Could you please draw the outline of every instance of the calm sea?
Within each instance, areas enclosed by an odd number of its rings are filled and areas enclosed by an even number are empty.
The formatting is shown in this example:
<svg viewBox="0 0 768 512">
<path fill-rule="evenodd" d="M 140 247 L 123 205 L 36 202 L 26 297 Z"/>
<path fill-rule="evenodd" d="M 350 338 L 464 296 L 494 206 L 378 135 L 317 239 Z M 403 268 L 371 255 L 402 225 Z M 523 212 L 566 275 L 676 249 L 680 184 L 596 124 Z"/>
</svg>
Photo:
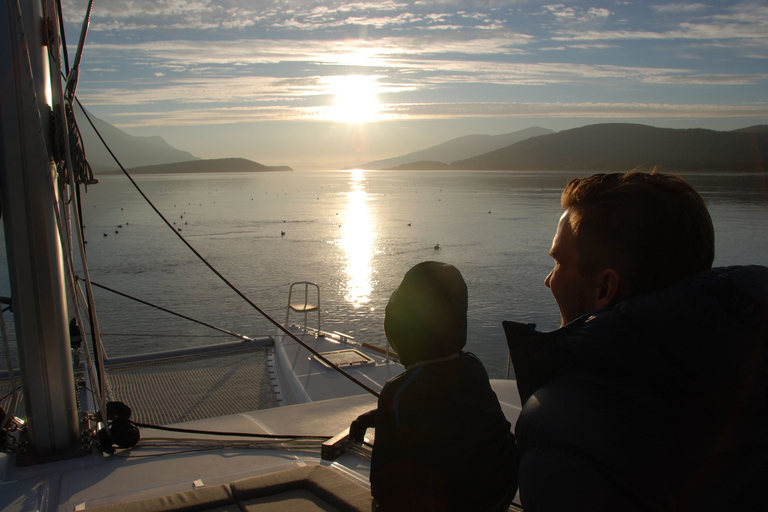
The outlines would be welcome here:
<svg viewBox="0 0 768 512">
<path fill-rule="evenodd" d="M 501 320 L 534 321 L 543 331 L 558 327 L 558 309 L 543 280 L 552 266 L 548 251 L 560 213 L 559 194 L 574 172 L 437 172 L 325 171 L 302 172 L 136 176 L 137 183 L 173 225 L 204 257 L 256 304 L 280 322 L 285 321 L 290 282 L 313 281 L 321 286 L 322 328 L 346 333 L 358 340 L 384 346 L 383 318 L 386 302 L 408 269 L 419 261 L 436 260 L 451 263 L 461 270 L 470 290 L 468 348 L 482 358 L 492 377 L 503 377 L 507 358 Z M 90 273 L 95 282 L 223 328 L 249 336 L 270 335 L 277 330 L 209 271 L 152 211 L 124 176 L 106 176 L 84 196 L 84 215 Z M 757 263 L 768 266 L 768 188 L 766 175 L 691 174 L 685 176 L 706 198 L 715 225 L 717 240 L 716 265 Z M 112 356 L 230 341 L 216 332 L 98 289 L 95 298 L 107 353 Z M 10 294 L 4 274 L 0 294 Z M 309 315 L 309 325 L 316 325 L 316 315 Z M 294 313 L 290 320 L 304 320 Z"/>
</svg>

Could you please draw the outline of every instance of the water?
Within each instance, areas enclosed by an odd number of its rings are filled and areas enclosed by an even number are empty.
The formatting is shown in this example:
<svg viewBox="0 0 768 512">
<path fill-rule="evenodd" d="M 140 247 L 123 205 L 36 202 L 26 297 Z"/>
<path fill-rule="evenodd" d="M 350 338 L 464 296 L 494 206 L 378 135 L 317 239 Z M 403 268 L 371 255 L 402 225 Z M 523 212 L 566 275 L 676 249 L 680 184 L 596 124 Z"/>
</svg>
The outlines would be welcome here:
<svg viewBox="0 0 768 512">
<path fill-rule="evenodd" d="M 492 377 L 504 377 L 507 358 L 501 321 L 507 319 L 536 323 L 542 331 L 558 327 L 558 308 L 543 282 L 552 265 L 548 252 L 560 213 L 559 196 L 573 172 L 449 172 L 327 171 L 315 172 L 136 176 L 136 181 L 171 223 L 214 267 L 262 309 L 280 322 L 285 321 L 289 282 L 308 280 L 321 285 L 322 328 L 351 334 L 357 340 L 384 346 L 383 318 L 386 302 L 408 268 L 423 260 L 440 260 L 459 267 L 470 289 L 468 348 L 482 359 Z M 277 330 L 224 284 L 195 257 L 147 205 L 124 176 L 106 176 L 83 197 L 90 276 L 96 282 L 203 321 L 250 336 L 273 334 Z M 765 175 L 686 175 L 707 200 L 717 233 L 716 265 L 755 263 L 768 265 L 768 195 Z M 107 353 L 113 356 L 228 341 L 208 329 L 97 289 L 95 298 Z M 3 276 L 0 293 L 8 296 L 7 276 Z"/>
</svg>

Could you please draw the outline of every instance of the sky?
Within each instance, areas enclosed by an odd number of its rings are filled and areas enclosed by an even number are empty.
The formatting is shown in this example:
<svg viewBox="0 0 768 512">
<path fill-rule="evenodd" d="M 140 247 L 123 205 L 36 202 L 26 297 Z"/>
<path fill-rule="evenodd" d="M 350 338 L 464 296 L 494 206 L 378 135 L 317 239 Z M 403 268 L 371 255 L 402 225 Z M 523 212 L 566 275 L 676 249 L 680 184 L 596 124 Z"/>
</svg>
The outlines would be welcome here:
<svg viewBox="0 0 768 512">
<path fill-rule="evenodd" d="M 159 135 L 175 147 L 203 158 L 243 157 L 268 165 L 288 165 L 296 169 L 325 169 L 345 167 L 417 151 L 465 135 L 480 133 L 495 135 L 538 126 L 558 131 L 596 123 L 627 122 L 663 127 L 727 130 L 768 123 L 768 0 L 683 2 L 659 0 L 467 1 L 462 0 L 349 2 L 284 0 L 95 0 L 77 88 L 78 98 L 93 114 L 133 135 Z M 73 56 L 87 4 L 86 0 L 62 0 L 69 53 Z"/>
</svg>

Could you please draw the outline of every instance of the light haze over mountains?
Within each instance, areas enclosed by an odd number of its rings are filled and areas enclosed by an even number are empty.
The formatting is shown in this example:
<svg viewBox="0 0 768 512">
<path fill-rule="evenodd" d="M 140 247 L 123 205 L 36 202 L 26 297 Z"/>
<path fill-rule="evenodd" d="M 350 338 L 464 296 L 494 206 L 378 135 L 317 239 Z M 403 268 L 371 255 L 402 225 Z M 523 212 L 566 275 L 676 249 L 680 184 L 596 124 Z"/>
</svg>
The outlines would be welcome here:
<svg viewBox="0 0 768 512">
<path fill-rule="evenodd" d="M 393 158 L 379 160 L 355 166 L 362 169 L 385 169 L 397 167 L 415 162 L 432 161 L 448 164 L 455 161 L 466 159 L 506 147 L 531 137 L 556 133 L 552 130 L 537 127 L 534 127 L 501 135 L 486 135 L 476 134 L 457 138 L 429 148 Z"/>
<path fill-rule="evenodd" d="M 582 170 L 586 172 L 613 171 L 658 167 L 666 171 L 765 171 L 765 164 L 768 160 L 768 125 L 759 125 L 731 131 L 658 128 L 640 124 L 620 123 L 606 123 L 586 126 L 558 132 L 536 127 L 500 135 L 472 135 L 456 138 L 429 148 L 399 156 L 358 165 L 353 167 L 373 170 L 388 169 L 409 170 Z M 288 161 L 276 166 L 266 166 L 240 158 L 202 160 L 188 152 L 176 149 L 159 136 L 149 137 L 132 136 L 91 115 L 94 123 L 126 169 L 141 167 L 140 173 L 194 172 L 228 172 L 292 170 Z M 97 173 L 110 171 L 118 168 L 85 118 L 81 115 L 79 122 L 89 160 Z"/>
</svg>

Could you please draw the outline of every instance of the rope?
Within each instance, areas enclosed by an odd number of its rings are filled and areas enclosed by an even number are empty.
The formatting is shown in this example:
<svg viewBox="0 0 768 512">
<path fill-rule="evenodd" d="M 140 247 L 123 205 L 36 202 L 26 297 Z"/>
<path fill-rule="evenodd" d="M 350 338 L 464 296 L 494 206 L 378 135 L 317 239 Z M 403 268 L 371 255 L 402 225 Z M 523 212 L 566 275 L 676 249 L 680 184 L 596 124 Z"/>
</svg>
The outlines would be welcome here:
<svg viewBox="0 0 768 512">
<path fill-rule="evenodd" d="M 74 119 L 70 102 L 66 99 L 59 80 L 53 90 L 56 96 L 54 121 L 57 137 L 63 157 L 63 174 L 58 181 L 61 203 L 55 210 L 67 272 L 67 280 L 74 305 L 76 320 L 76 325 L 82 340 L 87 340 L 83 328 L 83 310 L 78 307 L 78 292 L 82 292 L 75 282 L 74 255 L 72 236 L 70 210 L 73 199 L 79 200 L 79 189 L 75 182 L 77 170 L 78 184 L 85 175 L 86 184 L 90 173 L 90 182 L 94 182 L 90 166 L 85 159 L 85 154 L 80 144 L 81 136 Z M 73 208 L 77 229 L 78 245 L 89 301 L 83 301 L 88 317 L 91 329 L 95 362 L 95 372 L 92 360 L 88 357 L 92 388 L 99 390 L 98 396 L 94 393 L 94 401 L 98 403 L 102 421 L 106 421 L 102 412 L 106 405 L 103 387 L 104 378 L 103 351 L 92 295 L 83 239 L 81 211 L 80 206 Z M 59 43 L 57 39 L 56 46 L 49 44 L 47 48 L 50 58 L 58 64 L 59 73 L 63 72 L 57 52 Z M 66 42 L 62 37 L 61 44 L 66 59 Z M 76 58 L 75 68 L 79 67 L 80 54 Z M 51 175 L 51 187 L 55 190 L 56 186 Z M 87 31 L 88 16 L 82 30 Z M 80 46 L 84 41 L 85 34 L 81 33 Z M 93 380 L 94 372 L 98 381 L 98 387 Z M 55 202 L 58 198 L 54 191 L 53 197 Z M 58 4 L 56 14 L 61 10 Z"/>
<path fill-rule="evenodd" d="M 38 104 L 37 96 L 32 83 L 29 49 L 25 33 L 21 27 L 22 13 L 18 0 L 14 0 L 13 5 L 8 2 L 8 13 L 12 20 L 15 20 L 18 26 L 18 33 L 14 32 L 12 40 L 16 53 L 22 52 L 23 56 L 19 66 L 25 67 L 30 76 L 25 76 L 29 81 L 26 85 L 30 88 L 35 98 L 35 104 Z M 41 169 L 48 169 L 46 175 L 52 196 L 56 202 L 56 185 L 54 182 L 53 173 L 55 166 L 47 160 L 48 149 L 43 142 L 39 152 L 41 160 Z M 62 226 L 58 204 L 53 206 L 59 228 L 59 236 L 64 238 L 65 234 L 62 231 Z M 39 125 L 39 130 L 43 132 L 42 121 L 38 112 L 35 116 L 35 120 Z M 52 52 L 51 44 L 47 44 L 48 52 L 55 63 L 59 61 Z"/>
<path fill-rule="evenodd" d="M 131 420 L 130 423 L 137 427 L 172 432 L 190 433 L 195 434 L 239 437 L 263 439 L 285 439 L 296 440 L 300 439 L 323 440 L 328 440 L 333 436 L 317 436 L 295 435 L 260 434 L 217 431 L 211 431 L 162 426 L 135 422 Z"/>
<path fill-rule="evenodd" d="M 204 338 L 208 339 L 213 338 L 224 338 L 227 336 L 221 335 L 212 335 L 208 334 L 204 335 L 182 334 L 169 334 L 147 333 L 127 333 L 107 332 L 101 331 L 102 336 L 125 337 L 145 337 L 168 338 Z"/>
<path fill-rule="evenodd" d="M 223 329 L 207 323 L 187 316 L 148 302 L 138 298 L 97 283 L 95 282 L 91 282 L 92 285 L 105 290 L 154 308 L 176 316 L 202 325 L 240 339 L 244 341 L 253 341 L 250 337 Z"/>
<path fill-rule="evenodd" d="M 317 440 L 262 440 L 242 441 L 236 440 L 220 441 L 190 438 L 181 439 L 167 438 L 150 438 L 141 439 L 140 443 L 128 450 L 116 452 L 113 456 L 129 459 L 151 458 L 216 450 L 231 449 L 267 449 L 292 450 L 305 452 L 310 451 L 322 451 L 322 444 Z M 151 450 L 164 449 L 170 449 L 175 451 L 145 454 L 139 453 L 138 449 L 147 449 Z M 355 446 L 349 449 L 354 451 Z"/>
<path fill-rule="evenodd" d="M 15 378 L 10 351 L 5 321 L 4 320 L 4 314 L 0 312 L 0 328 L 2 335 L 4 347 L 12 389 L 11 394 L 13 395 L 10 407 L 0 422 L 0 429 L 5 428 L 6 424 L 14 416 L 18 400 L 18 390 Z"/>
<path fill-rule="evenodd" d="M 81 104 L 79 100 L 75 97 L 85 116 L 108 152 L 134 187 L 149 205 L 180 241 L 186 245 L 194 255 L 216 275 L 223 282 L 249 305 L 281 331 L 309 351 L 325 364 L 373 395 L 378 397 L 379 393 L 334 364 L 321 354 L 302 340 L 273 318 L 252 301 L 222 274 L 186 240 L 182 234 L 174 228 L 170 221 L 164 216 L 133 179 L 108 145 Z"/>
<path fill-rule="evenodd" d="M 98 412 L 101 418 L 102 423 L 106 423 L 106 390 L 107 382 L 103 362 L 97 365 L 97 370 L 103 373 L 98 374 L 94 370 L 94 364 L 91 358 L 91 352 L 88 350 L 87 339 L 82 331 L 82 326 L 78 326 L 81 331 L 81 337 L 86 346 L 84 351 L 89 370 L 88 375 L 91 382 L 91 386 L 90 391 L 99 404 L 99 408 Z M 101 346 L 101 339 L 100 334 L 92 333 L 92 338 L 94 345 L 94 357 L 98 357 L 98 354 L 103 353 L 103 346 L 101 351 L 96 348 Z M 82 302 L 85 309 L 89 308 L 84 295 L 80 286 L 75 286 L 76 294 L 75 300 L 78 303 Z M 93 391 L 98 389 L 98 395 Z M 92 320 L 91 324 L 92 328 L 94 324 Z M 98 376 L 98 383 L 96 380 Z"/>
</svg>

